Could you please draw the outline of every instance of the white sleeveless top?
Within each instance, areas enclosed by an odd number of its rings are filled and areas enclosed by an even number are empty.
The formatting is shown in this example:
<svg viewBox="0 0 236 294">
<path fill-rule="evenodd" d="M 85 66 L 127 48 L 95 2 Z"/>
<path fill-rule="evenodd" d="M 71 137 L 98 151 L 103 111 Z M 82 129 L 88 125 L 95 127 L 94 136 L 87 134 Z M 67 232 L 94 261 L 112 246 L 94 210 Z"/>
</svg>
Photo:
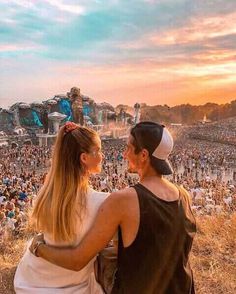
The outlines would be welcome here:
<svg viewBox="0 0 236 294">
<path fill-rule="evenodd" d="M 88 263 L 82 270 L 77 272 L 75 271 L 68 270 L 50 263 L 42 258 L 36 257 L 27 249 L 17 268 L 14 280 L 14 286 L 17 294 L 33 294 L 52 294 L 57 293 L 70 294 L 74 293 L 85 294 L 99 294 L 103 293 L 102 289 L 95 279 L 94 270 L 94 264 L 95 258 Z M 78 232 L 77 243 L 79 243 L 85 235 L 91 226 L 94 220 L 100 206 L 107 197 L 108 197 L 109 193 L 98 192 L 89 188 L 87 200 L 87 212 L 82 225 L 78 225 Z M 59 246 L 69 245 L 68 244 L 56 243 L 52 242 L 49 235 L 45 234 L 45 240 L 47 244 Z M 28 245 L 31 243 L 31 240 Z"/>
</svg>

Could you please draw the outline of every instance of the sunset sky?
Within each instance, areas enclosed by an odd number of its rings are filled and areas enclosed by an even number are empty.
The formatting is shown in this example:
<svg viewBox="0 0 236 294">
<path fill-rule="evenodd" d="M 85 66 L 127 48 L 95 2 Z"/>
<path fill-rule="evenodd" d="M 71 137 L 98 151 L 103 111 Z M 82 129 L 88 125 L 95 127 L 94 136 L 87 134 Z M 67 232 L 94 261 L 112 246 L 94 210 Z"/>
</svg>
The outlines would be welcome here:
<svg viewBox="0 0 236 294">
<path fill-rule="evenodd" d="M 183 103 L 202 104 L 208 102 L 225 103 L 236 99 L 236 0 L 85 0 L 78 1 L 65 0 L 0 0 L 0 107 L 7 107 L 18 101 L 30 102 L 46 100 L 57 94 L 64 94 L 74 86 L 80 87 L 82 93 L 91 97 L 97 102 L 105 101 L 115 105 L 122 103 L 132 105 L 136 102 L 145 102 L 150 105 L 161 104 L 175 105 Z"/>
</svg>

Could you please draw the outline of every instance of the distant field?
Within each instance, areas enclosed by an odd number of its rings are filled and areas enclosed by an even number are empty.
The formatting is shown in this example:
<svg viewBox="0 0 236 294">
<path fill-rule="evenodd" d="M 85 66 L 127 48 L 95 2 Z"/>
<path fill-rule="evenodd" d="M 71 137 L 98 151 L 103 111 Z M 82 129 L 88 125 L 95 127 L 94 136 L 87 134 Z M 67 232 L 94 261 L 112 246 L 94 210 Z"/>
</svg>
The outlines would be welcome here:
<svg viewBox="0 0 236 294">
<path fill-rule="evenodd" d="M 197 218 L 198 226 L 198 233 L 195 239 L 192 256 L 191 260 L 195 278 L 196 292 L 202 294 L 235 294 L 236 292 L 236 213 L 229 216 L 206 216 Z M 14 293 L 13 286 L 13 279 L 15 268 L 23 253 L 27 236 L 17 241 L 11 240 L 6 244 L 0 244 L 0 286 L 1 284 L 0 294 Z"/>
</svg>

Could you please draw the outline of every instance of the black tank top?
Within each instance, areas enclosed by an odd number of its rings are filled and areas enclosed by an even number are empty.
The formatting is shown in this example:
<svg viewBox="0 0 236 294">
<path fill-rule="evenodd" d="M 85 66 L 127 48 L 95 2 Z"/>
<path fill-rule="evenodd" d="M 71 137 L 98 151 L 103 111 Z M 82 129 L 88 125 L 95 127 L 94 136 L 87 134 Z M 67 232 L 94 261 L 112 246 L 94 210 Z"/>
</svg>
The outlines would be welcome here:
<svg viewBox="0 0 236 294">
<path fill-rule="evenodd" d="M 140 211 L 140 222 L 137 236 L 131 245 L 127 247 L 123 247 L 122 235 L 119 227 L 118 258 L 118 268 L 112 294 L 194 294 L 193 276 L 188 259 L 196 229 L 196 223 L 190 207 L 188 195 L 185 190 L 179 188 L 180 193 L 179 200 L 168 202 L 157 197 L 140 183 L 134 186 L 138 196 Z"/>
</svg>

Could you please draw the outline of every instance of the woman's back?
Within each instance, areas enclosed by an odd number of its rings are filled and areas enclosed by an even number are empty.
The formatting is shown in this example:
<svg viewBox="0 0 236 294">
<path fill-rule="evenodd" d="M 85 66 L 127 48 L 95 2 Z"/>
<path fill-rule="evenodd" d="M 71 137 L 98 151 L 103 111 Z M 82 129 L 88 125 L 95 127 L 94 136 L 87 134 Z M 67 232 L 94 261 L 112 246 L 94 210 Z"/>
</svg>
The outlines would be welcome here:
<svg viewBox="0 0 236 294">
<path fill-rule="evenodd" d="M 96 281 L 94 275 L 94 259 L 89 262 L 81 271 L 77 272 L 65 269 L 52 264 L 43 259 L 36 257 L 27 249 L 21 261 L 18 266 L 15 276 L 14 283 L 16 293 L 56 293 L 68 293 L 103 293 L 99 285 Z M 100 206 L 107 197 L 109 193 L 98 192 L 90 189 L 87 198 L 87 210 L 82 225 L 78 222 L 76 243 L 78 244 L 90 228 Z M 51 237 L 45 231 L 45 239 L 46 243 L 57 246 L 68 246 L 71 244 L 65 243 L 57 243 L 53 242 Z M 47 220 L 50 221 L 50 216 Z"/>
</svg>

